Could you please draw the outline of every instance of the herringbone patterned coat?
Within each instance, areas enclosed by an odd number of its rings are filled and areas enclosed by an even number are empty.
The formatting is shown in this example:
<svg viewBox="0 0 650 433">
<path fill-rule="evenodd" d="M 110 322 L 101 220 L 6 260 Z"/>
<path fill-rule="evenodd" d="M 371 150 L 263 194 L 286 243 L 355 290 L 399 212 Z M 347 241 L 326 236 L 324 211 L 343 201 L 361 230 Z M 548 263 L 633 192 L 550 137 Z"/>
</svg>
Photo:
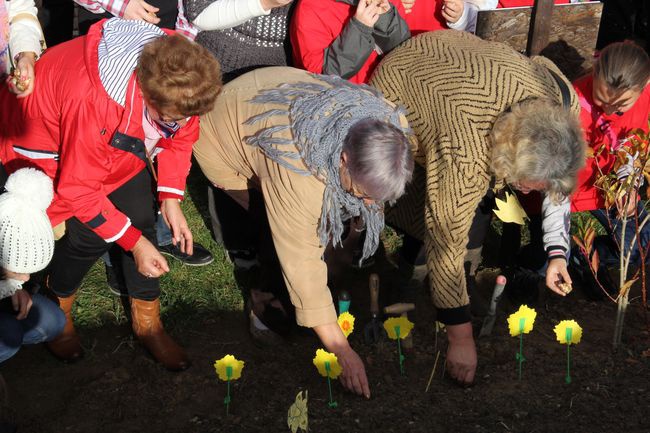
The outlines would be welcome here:
<svg viewBox="0 0 650 433">
<path fill-rule="evenodd" d="M 469 230 L 477 205 L 488 190 L 493 175 L 490 170 L 491 146 L 489 135 L 497 117 L 512 105 L 528 98 L 547 98 L 561 103 L 561 92 L 549 69 L 564 79 L 571 90 L 572 111 L 579 114 L 579 104 L 570 84 L 552 62 L 542 57 L 530 59 L 516 52 L 505 44 L 484 41 L 468 33 L 451 30 L 421 34 L 407 41 L 386 56 L 371 79 L 371 84 L 380 89 L 388 100 L 404 105 L 408 112 L 407 118 L 419 141 L 416 159 L 425 169 L 414 181 L 406 195 L 387 216 L 387 220 L 414 236 L 424 239 L 427 251 L 427 262 L 434 303 L 439 310 L 464 308 L 469 303 L 463 267 Z"/>
</svg>

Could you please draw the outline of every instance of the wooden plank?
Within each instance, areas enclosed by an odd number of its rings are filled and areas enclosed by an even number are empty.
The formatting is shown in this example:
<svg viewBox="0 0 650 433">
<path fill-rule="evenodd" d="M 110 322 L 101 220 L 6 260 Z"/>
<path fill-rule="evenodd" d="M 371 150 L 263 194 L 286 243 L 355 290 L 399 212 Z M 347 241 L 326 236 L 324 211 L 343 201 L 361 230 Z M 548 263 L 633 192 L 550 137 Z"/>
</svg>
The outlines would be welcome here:
<svg viewBox="0 0 650 433">
<path fill-rule="evenodd" d="M 527 56 L 539 55 L 542 50 L 548 45 L 551 28 L 551 22 L 554 3 L 554 0 L 535 0 L 531 15 L 528 38 L 527 45 Z"/>
<path fill-rule="evenodd" d="M 553 6 L 552 12 L 550 36 L 547 44 L 540 53 L 554 61 L 566 76 L 572 80 L 584 74 L 592 66 L 602 8 L 602 3 L 596 2 Z M 500 9 L 479 12 L 477 21 L 476 34 L 483 39 L 505 43 L 522 53 L 526 52 L 532 8 Z"/>
</svg>

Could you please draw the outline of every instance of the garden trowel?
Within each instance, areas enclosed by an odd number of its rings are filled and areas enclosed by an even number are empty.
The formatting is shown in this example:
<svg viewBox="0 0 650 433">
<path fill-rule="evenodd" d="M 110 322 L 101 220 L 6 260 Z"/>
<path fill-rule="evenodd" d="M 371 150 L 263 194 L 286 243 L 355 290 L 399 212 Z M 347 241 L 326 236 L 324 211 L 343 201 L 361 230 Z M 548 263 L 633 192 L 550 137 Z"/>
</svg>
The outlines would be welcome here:
<svg viewBox="0 0 650 433">
<path fill-rule="evenodd" d="M 372 273 L 369 277 L 370 305 L 371 321 L 366 324 L 364 331 L 364 338 L 367 344 L 373 344 L 378 342 L 381 338 L 383 330 L 382 323 L 380 320 L 379 299 L 379 278 L 376 273 Z"/>
<path fill-rule="evenodd" d="M 498 275 L 496 279 L 496 283 L 494 287 L 488 312 L 487 316 L 485 317 L 479 334 L 479 338 L 484 337 L 491 335 L 495 322 L 496 309 L 499 301 L 503 293 L 506 282 L 506 278 L 502 275 Z"/>
</svg>

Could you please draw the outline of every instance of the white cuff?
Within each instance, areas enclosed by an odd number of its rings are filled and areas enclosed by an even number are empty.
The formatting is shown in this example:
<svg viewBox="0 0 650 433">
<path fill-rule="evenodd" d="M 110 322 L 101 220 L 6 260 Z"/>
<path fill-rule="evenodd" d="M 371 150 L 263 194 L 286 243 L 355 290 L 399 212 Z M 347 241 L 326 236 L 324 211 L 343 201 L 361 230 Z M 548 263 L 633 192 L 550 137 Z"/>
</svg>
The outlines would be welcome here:
<svg viewBox="0 0 650 433">
<path fill-rule="evenodd" d="M 237 26 L 251 19 L 260 16 L 267 15 L 271 12 L 263 9 L 260 0 L 219 0 L 212 3 L 199 14 L 191 23 L 202 31 L 223 30 Z"/>
<path fill-rule="evenodd" d="M 19 280 L 11 279 L 0 280 L 0 299 L 2 299 L 13 296 L 17 290 L 21 290 L 23 282 Z"/>
<path fill-rule="evenodd" d="M 42 34 L 40 27 L 37 21 L 28 19 L 20 19 L 11 24 L 10 33 L 9 44 L 12 56 L 15 56 L 22 52 L 34 52 L 39 58 L 42 52 L 41 43 Z"/>
</svg>

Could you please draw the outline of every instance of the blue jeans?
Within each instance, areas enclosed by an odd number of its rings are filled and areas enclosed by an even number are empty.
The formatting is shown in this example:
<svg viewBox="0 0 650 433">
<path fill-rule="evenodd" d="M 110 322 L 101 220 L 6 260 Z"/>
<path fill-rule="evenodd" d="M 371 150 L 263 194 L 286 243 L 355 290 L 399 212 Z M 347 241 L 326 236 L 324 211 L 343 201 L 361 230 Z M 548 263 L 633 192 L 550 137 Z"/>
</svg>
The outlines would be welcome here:
<svg viewBox="0 0 650 433">
<path fill-rule="evenodd" d="M 158 246 L 166 246 L 172 244 L 172 234 L 170 229 L 165 222 L 164 219 L 160 213 L 157 214 L 155 229 L 156 228 L 157 240 Z"/>
<path fill-rule="evenodd" d="M 620 245 L 623 232 L 622 222 L 619 218 L 615 209 L 610 210 L 608 223 L 607 212 L 604 208 L 590 212 L 607 231 L 608 236 L 598 236 L 594 242 L 594 247 L 598 252 L 601 265 L 610 266 L 618 266 L 619 262 L 620 253 L 616 242 Z M 632 241 L 636 234 L 636 226 L 634 218 L 629 217 L 625 229 L 625 245 L 624 249 L 625 257 L 631 250 L 631 264 L 636 265 L 640 264 L 639 242 L 636 239 L 632 245 Z M 641 229 L 639 234 L 641 245 L 646 251 L 650 240 L 650 220 Z M 638 219 L 641 223 L 648 214 L 644 208 L 643 202 L 639 201 L 637 207 Z M 612 241 L 613 236 L 617 242 Z"/>
<path fill-rule="evenodd" d="M 10 358 L 17 353 L 21 346 L 25 344 L 36 344 L 52 340 L 62 332 L 65 324 L 65 316 L 61 309 L 53 302 L 40 294 L 36 294 L 32 296 L 33 304 L 26 318 L 22 320 L 17 320 L 14 314 L 6 312 L 0 312 L 0 362 L 3 362 Z"/>
</svg>

